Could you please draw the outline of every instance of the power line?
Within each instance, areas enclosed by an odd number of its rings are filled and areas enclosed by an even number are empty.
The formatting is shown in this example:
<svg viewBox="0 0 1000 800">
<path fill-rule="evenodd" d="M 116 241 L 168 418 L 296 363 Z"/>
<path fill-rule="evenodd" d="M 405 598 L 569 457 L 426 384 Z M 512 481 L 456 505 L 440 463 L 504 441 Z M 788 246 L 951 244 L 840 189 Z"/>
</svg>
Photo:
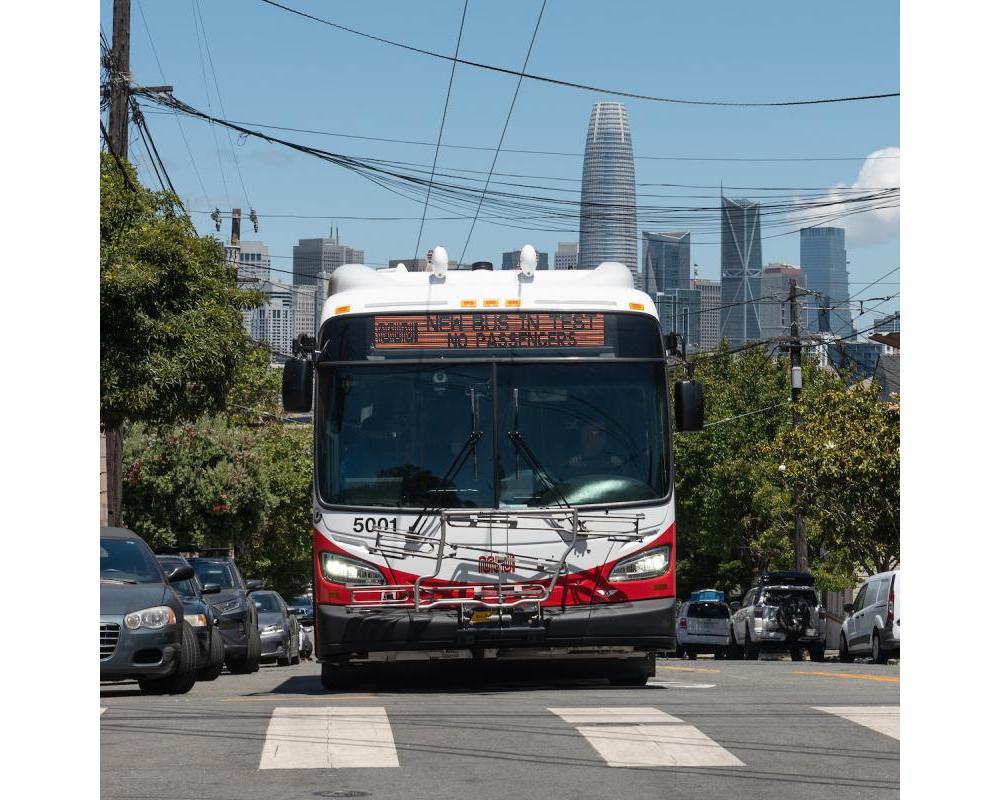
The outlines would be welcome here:
<svg viewBox="0 0 1000 800">
<path fill-rule="evenodd" d="M 459 259 L 459 264 L 463 261 L 480 213 L 485 196 L 496 165 L 518 95 L 522 84 L 524 71 L 527 67 L 547 1 L 543 0 L 541 6 L 525 57 L 522 67 L 508 111 L 506 118 L 491 164 L 469 231 Z"/>
<path fill-rule="evenodd" d="M 207 81 L 207 77 L 202 49 L 201 38 L 199 33 L 198 18 L 195 0 L 191 0 L 192 16 L 203 82 L 210 114 L 212 110 L 212 103 Z M 215 154 L 220 171 L 220 175 L 227 203 L 232 208 L 232 203 L 228 188 L 218 144 L 214 123 L 210 121 L 210 128 L 213 140 Z"/>
<path fill-rule="evenodd" d="M 764 412 L 780 408 L 790 404 L 791 400 L 787 400 L 780 403 L 741 414 L 706 423 L 702 426 L 705 428 Z"/>
<path fill-rule="evenodd" d="M 793 162 L 851 162 L 871 160 L 900 160 L 900 156 L 874 155 L 848 156 L 759 157 L 689 156 L 664 156 L 635 154 L 633 160 L 716 162 L 747 162 L 770 163 Z M 235 124 L 273 130 L 377 142 L 436 147 L 435 142 L 418 140 L 400 139 L 276 125 L 253 121 L 229 120 Z M 572 152 L 514 148 L 501 148 L 502 153 L 569 157 L 582 159 L 584 154 L 580 152 Z M 493 152 L 494 148 L 488 146 L 441 143 L 440 148 Z"/>
<path fill-rule="evenodd" d="M 725 107 L 783 107 L 828 104 L 890 98 L 899 96 L 899 92 L 894 92 L 815 99 L 808 99 L 762 102 L 746 102 L 695 100 L 663 97 L 600 87 L 543 76 L 459 58 L 394 41 L 332 22 L 271 0 L 262 0 L 262 2 L 298 16 L 371 40 L 413 52 L 486 70 L 520 77 L 570 88 L 649 101 L 683 105 Z"/>
<path fill-rule="evenodd" d="M 120 158 L 112 147 L 109 135 L 104 125 L 103 120 L 100 120 L 100 129 L 106 143 L 109 151 L 113 157 L 123 177 L 128 188 L 135 193 L 139 193 L 133 182 Z"/>
<path fill-rule="evenodd" d="M 458 61 L 453 59 L 443 110 L 439 127 L 438 140 L 431 169 L 430 181 L 427 185 L 427 190 L 418 235 L 415 246 L 413 259 L 416 260 L 418 256 L 427 209 L 434 181 L 434 174 L 440 149 L 440 144 L 446 119 L 455 72 Z M 455 53 L 456 59 L 460 48 L 468 4 L 468 0 L 465 0 L 456 43 Z"/>
</svg>

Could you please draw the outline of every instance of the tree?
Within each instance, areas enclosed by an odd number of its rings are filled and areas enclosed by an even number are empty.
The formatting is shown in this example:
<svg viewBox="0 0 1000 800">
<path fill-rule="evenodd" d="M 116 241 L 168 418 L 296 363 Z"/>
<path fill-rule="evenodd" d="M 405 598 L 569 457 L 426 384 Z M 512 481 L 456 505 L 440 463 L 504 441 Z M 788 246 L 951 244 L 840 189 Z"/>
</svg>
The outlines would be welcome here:
<svg viewBox="0 0 1000 800">
<path fill-rule="evenodd" d="M 850 570 L 861 569 L 870 574 L 891 569 L 898 565 L 900 553 L 899 532 L 900 496 L 899 405 L 881 402 L 879 386 L 873 382 L 870 386 L 837 387 L 804 398 L 800 406 L 802 425 L 782 432 L 773 445 L 773 457 L 782 459 L 782 479 L 786 488 L 798 487 L 804 513 L 818 526 L 812 545 L 824 550 Z"/>
<path fill-rule="evenodd" d="M 100 286 L 101 290 L 101 424 L 107 440 L 109 524 L 121 525 L 121 473 L 123 426 L 131 422 L 170 424 L 221 408 L 234 376 L 249 349 L 240 312 L 258 303 L 258 293 L 237 289 L 235 268 L 226 265 L 222 245 L 212 237 L 199 237 L 173 195 L 142 188 L 131 165 L 123 165 L 129 176 L 130 186 L 112 155 L 101 154 Z"/>
<path fill-rule="evenodd" d="M 787 363 L 772 358 L 764 348 L 753 348 L 737 354 L 730 354 L 724 341 L 716 352 L 697 358 L 697 377 L 703 384 L 706 408 L 706 428 L 701 432 L 674 435 L 674 446 L 678 536 L 678 571 L 681 593 L 710 585 L 730 591 L 744 588 L 760 571 L 793 565 L 791 499 L 789 490 L 781 478 L 780 460 L 769 445 L 790 426 L 790 389 Z M 803 359 L 806 396 L 838 383 L 837 377 L 819 369 L 814 359 Z"/>
</svg>

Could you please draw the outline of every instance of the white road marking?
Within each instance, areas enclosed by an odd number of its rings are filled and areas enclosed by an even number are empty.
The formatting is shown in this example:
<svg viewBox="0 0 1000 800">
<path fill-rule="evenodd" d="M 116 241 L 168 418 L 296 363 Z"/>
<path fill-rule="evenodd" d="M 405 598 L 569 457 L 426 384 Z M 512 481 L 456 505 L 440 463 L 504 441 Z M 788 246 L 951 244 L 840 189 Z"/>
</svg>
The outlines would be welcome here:
<svg viewBox="0 0 1000 800">
<path fill-rule="evenodd" d="M 398 767 L 399 763 L 390 724 L 384 707 L 278 707 L 273 710 L 258 769 L 358 768 Z"/>
<path fill-rule="evenodd" d="M 716 684 L 698 683 L 689 683 L 665 681 L 650 680 L 647 685 L 665 688 L 696 689 L 706 689 L 715 688 Z"/>
<path fill-rule="evenodd" d="M 598 708 L 553 708 L 547 709 L 575 727 L 611 767 L 687 766 L 706 767 L 745 766 L 743 762 L 698 729 L 669 714 L 652 707 L 602 707 Z M 624 722 L 638 723 L 627 725 L 618 724 Z"/>
<path fill-rule="evenodd" d="M 719 744 L 693 726 L 684 724 L 666 725 L 584 726 L 576 728 L 607 762 L 610 767 L 676 766 L 716 767 L 745 766 L 742 762 Z"/>
<path fill-rule="evenodd" d="M 883 734 L 899 740 L 900 736 L 900 717 L 899 706 L 845 706 L 843 707 L 814 707 L 814 709 L 841 717 L 850 721 L 864 726 Z"/>
<path fill-rule="evenodd" d="M 574 707 L 572 708 L 548 708 L 550 712 L 560 716 L 565 722 L 575 725 L 586 723 L 677 723 L 682 721 L 655 708 L 649 707 Z"/>
<path fill-rule="evenodd" d="M 105 707 L 100 707 L 100 715 L 104 715 L 102 714 L 108 709 Z"/>
</svg>

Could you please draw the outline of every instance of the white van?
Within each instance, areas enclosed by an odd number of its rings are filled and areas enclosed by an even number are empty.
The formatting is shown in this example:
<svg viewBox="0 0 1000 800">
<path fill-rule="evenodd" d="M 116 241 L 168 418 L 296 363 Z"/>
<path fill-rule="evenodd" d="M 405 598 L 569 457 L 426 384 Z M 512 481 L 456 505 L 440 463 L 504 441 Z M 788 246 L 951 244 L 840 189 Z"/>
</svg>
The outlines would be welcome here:
<svg viewBox="0 0 1000 800">
<path fill-rule="evenodd" d="M 844 620 L 840 637 L 839 652 L 840 662 L 852 662 L 856 657 L 870 655 L 876 663 L 885 663 L 890 656 L 898 657 L 900 650 L 900 595 L 899 570 L 871 575 L 859 591 L 853 603 L 843 605 L 848 615 Z"/>
</svg>

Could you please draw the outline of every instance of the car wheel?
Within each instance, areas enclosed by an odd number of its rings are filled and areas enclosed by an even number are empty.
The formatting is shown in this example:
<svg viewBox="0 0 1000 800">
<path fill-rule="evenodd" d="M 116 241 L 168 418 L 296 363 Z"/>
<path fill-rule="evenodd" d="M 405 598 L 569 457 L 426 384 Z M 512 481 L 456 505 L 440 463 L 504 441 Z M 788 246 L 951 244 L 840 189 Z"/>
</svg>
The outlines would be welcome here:
<svg viewBox="0 0 1000 800">
<path fill-rule="evenodd" d="M 229 665 L 229 671 L 235 674 L 248 674 L 256 672 L 259 670 L 261 658 L 261 642 L 259 632 L 255 626 L 250 629 L 247 638 L 247 652 L 245 656 L 241 658 L 233 660 Z"/>
<path fill-rule="evenodd" d="M 874 629 L 872 637 L 872 658 L 874 663 L 881 664 L 886 664 L 888 660 L 888 652 L 881 646 L 881 638 L 878 629 Z"/>
<path fill-rule="evenodd" d="M 793 661 L 800 662 L 804 660 L 804 655 L 803 648 L 799 647 L 791 647 L 790 652 L 791 660 Z"/>
<path fill-rule="evenodd" d="M 840 637 L 839 652 L 839 661 L 842 663 L 851 663 L 854 661 L 854 657 L 849 651 L 846 638 L 842 632 Z"/>
<path fill-rule="evenodd" d="M 751 639 L 749 628 L 749 626 L 747 626 L 744 643 L 744 658 L 747 660 L 759 660 L 760 650 L 759 645 L 754 644 Z"/>
<path fill-rule="evenodd" d="M 286 648 L 286 655 L 283 657 L 277 657 L 276 660 L 278 666 L 290 666 L 292 662 L 291 661 L 291 655 L 292 647 L 291 638 L 289 638 L 289 642 Z"/>
<path fill-rule="evenodd" d="M 825 662 L 825 644 L 821 641 L 810 646 L 809 651 L 810 661 L 815 662 Z"/>
<path fill-rule="evenodd" d="M 175 673 L 163 678 L 147 679 L 139 678 L 140 691 L 145 694 L 182 694 L 190 691 L 197 679 L 198 657 L 199 648 L 196 635 L 190 625 L 186 622 L 182 622 L 181 646 Z"/>
<path fill-rule="evenodd" d="M 727 656 L 728 660 L 740 660 L 743 656 L 743 651 L 736 641 L 734 631 L 731 627 Z"/>
<path fill-rule="evenodd" d="M 219 677 L 224 667 L 224 645 L 221 634 L 213 628 L 210 633 L 210 639 L 208 663 L 199 671 L 197 676 L 199 681 L 212 681 Z"/>
<path fill-rule="evenodd" d="M 364 676 L 364 672 L 362 667 L 338 664 L 322 663 L 320 680 L 323 688 L 329 691 L 334 691 L 355 686 L 359 684 Z"/>
<path fill-rule="evenodd" d="M 683 646 L 678 644 L 673 655 L 677 658 L 685 658 L 685 651 Z"/>
<path fill-rule="evenodd" d="M 697 660 L 697 653 L 690 650 L 686 650 L 685 653 L 687 660 Z"/>
</svg>

